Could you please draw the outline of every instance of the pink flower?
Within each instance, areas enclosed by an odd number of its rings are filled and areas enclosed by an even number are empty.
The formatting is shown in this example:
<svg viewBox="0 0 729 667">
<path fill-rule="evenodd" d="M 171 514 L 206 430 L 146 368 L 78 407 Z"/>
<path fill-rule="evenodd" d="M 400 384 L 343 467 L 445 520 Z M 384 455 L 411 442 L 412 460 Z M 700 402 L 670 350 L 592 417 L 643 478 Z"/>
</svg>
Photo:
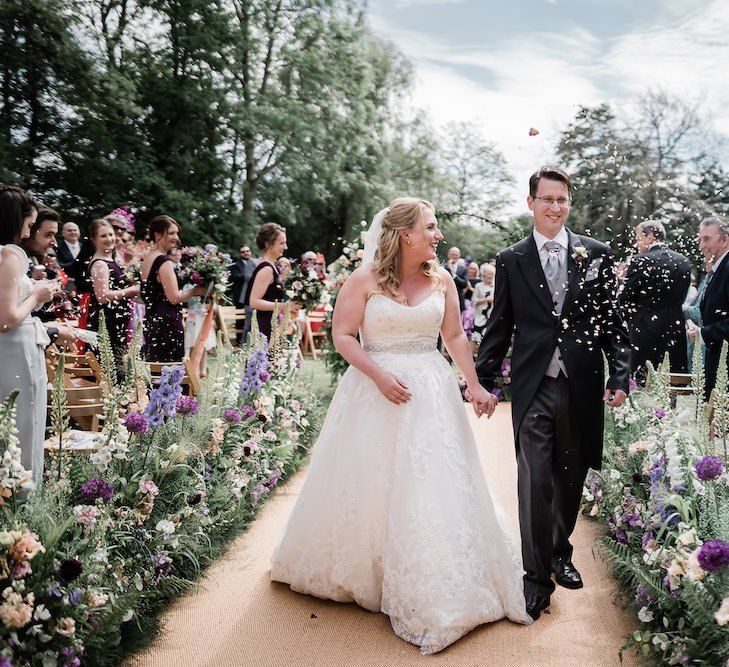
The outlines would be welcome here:
<svg viewBox="0 0 729 667">
<path fill-rule="evenodd" d="M 96 523 L 98 515 L 98 511 L 94 506 L 84 505 L 78 505 L 74 508 L 73 512 L 79 523 L 90 527 Z"/>
<path fill-rule="evenodd" d="M 149 494 L 153 496 L 157 496 L 159 494 L 159 490 L 156 484 L 151 480 L 140 480 L 139 485 L 139 492 L 144 495 Z"/>
</svg>

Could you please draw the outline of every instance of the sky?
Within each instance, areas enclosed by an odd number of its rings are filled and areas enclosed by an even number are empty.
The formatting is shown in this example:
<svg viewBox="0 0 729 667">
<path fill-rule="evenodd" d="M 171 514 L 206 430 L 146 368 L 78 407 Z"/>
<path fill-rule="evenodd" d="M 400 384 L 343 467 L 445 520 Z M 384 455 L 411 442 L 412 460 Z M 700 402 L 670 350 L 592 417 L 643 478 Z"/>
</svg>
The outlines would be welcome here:
<svg viewBox="0 0 729 667">
<path fill-rule="evenodd" d="M 709 127 L 717 134 L 725 164 L 729 163 L 729 0 L 369 0 L 369 21 L 374 31 L 404 53 L 414 66 L 414 86 L 410 102 L 427 113 L 436 127 L 452 121 L 475 121 L 485 137 L 501 150 L 517 183 L 508 212 L 523 212 L 526 183 L 531 172 L 552 158 L 559 133 L 574 117 L 580 107 L 609 102 L 618 113 L 630 106 L 637 96 L 651 90 L 661 90 L 699 102 Z M 532 126 L 540 133 L 529 137 Z"/>
</svg>

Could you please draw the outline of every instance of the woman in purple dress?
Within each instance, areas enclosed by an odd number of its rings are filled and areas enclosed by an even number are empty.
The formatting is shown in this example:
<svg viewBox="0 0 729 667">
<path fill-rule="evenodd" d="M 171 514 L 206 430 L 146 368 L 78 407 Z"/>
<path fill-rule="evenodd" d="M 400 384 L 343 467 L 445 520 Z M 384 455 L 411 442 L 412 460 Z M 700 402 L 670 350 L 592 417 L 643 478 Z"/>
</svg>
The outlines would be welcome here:
<svg viewBox="0 0 729 667">
<path fill-rule="evenodd" d="M 189 290 L 180 290 L 173 263 L 168 255 L 169 251 L 178 245 L 180 225 L 169 216 L 161 215 L 152 219 L 149 228 L 149 234 L 154 246 L 144 259 L 141 269 L 142 280 L 141 291 L 146 310 L 144 322 L 144 340 L 143 357 L 150 362 L 182 361 L 184 354 L 184 335 L 182 313 L 182 303 L 194 296 L 204 296 L 205 289 L 199 286 Z"/>
<path fill-rule="evenodd" d="M 116 237 L 114 229 L 107 220 L 93 220 L 89 227 L 89 237 L 95 247 L 95 252 L 88 264 L 88 272 L 92 287 L 90 295 L 88 323 L 87 328 L 97 332 L 99 328 L 100 313 L 104 312 L 104 319 L 113 351 L 118 372 L 123 373 L 123 358 L 127 348 L 127 328 L 132 306 L 131 300 L 140 294 L 140 285 L 128 285 L 123 270 L 115 260 Z"/>
</svg>

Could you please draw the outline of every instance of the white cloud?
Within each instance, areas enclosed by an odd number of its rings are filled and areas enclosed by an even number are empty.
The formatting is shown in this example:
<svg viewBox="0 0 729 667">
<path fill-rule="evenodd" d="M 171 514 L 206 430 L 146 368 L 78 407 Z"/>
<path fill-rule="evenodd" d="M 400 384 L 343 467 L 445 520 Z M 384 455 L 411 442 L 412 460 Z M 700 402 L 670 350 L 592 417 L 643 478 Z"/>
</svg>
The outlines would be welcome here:
<svg viewBox="0 0 729 667">
<path fill-rule="evenodd" d="M 414 31 L 391 24 L 378 14 L 370 16 L 376 33 L 389 39 L 414 62 L 416 79 L 412 97 L 414 104 L 426 110 L 437 126 L 451 121 L 474 120 L 480 124 L 487 139 L 494 142 L 504 154 L 518 184 L 514 194 L 516 203 L 510 212 L 522 212 L 528 174 L 551 157 L 560 131 L 572 120 L 579 107 L 609 101 L 619 109 L 637 95 L 659 87 L 673 94 L 704 99 L 705 111 L 712 116 L 713 130 L 729 138 L 729 86 L 723 73 L 729 58 L 729 2 L 714 0 L 698 8 L 693 0 L 684 4 L 684 14 L 677 14 L 676 0 L 665 0 L 665 11 L 654 25 L 603 41 L 584 27 L 575 27 L 558 34 L 512 33 L 495 48 L 446 42 L 434 34 Z M 532 125 L 541 132 L 535 138 L 527 135 Z"/>
</svg>

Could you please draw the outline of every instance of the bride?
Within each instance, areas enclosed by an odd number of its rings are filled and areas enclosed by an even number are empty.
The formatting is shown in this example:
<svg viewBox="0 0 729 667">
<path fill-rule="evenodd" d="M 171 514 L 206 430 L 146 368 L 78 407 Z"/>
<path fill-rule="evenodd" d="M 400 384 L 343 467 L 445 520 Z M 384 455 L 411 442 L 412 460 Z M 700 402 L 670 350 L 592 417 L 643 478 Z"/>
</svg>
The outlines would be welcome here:
<svg viewBox="0 0 729 667">
<path fill-rule="evenodd" d="M 307 479 L 272 561 L 271 580 L 288 583 L 294 591 L 342 602 L 355 602 L 366 609 L 387 614 L 397 635 L 429 654 L 440 651 L 480 624 L 505 618 L 524 624 L 532 622 L 525 610 L 520 555 L 497 515 L 482 473 L 476 447 L 453 370 L 436 348 L 439 334 L 467 382 L 477 414 L 491 416 L 497 400 L 477 382 L 470 346 L 461 326 L 458 295 L 451 274 L 438 266 L 435 248 L 442 239 L 431 203 L 416 198 L 399 198 L 377 214 L 368 233 L 363 265 L 351 274 L 338 295 L 333 322 L 333 343 L 351 365 L 337 388 L 312 457 Z"/>
</svg>

